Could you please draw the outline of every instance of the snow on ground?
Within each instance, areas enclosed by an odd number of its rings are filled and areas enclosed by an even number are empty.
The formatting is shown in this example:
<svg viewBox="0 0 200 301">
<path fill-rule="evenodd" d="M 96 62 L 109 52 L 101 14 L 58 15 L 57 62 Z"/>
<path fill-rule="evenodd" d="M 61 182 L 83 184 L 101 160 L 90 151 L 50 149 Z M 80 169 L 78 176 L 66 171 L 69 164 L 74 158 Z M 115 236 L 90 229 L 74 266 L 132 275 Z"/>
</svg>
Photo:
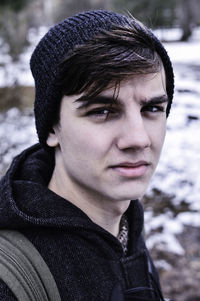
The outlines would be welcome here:
<svg viewBox="0 0 200 301">
<path fill-rule="evenodd" d="M 30 58 L 33 51 L 35 47 L 39 41 L 47 31 L 49 29 L 45 27 L 41 27 L 38 29 L 34 29 L 34 28 L 29 31 L 28 38 L 27 38 L 30 43 L 30 44 L 26 49 L 24 53 L 23 53 L 19 56 L 19 60 L 15 62 L 13 62 L 11 57 L 7 54 L 7 49 L 6 45 L 3 45 L 3 41 L 0 39 L 1 52 L 0 53 L 0 87 L 9 86 L 11 86 L 16 83 L 20 85 L 31 86 L 34 84 L 33 78 L 30 71 L 29 64 Z"/>
<path fill-rule="evenodd" d="M 165 43 L 169 56 L 173 59 L 173 63 L 190 64 L 200 65 L 200 33 L 200 29 L 199 27 L 194 30 L 189 42 L 176 42 L 180 39 L 181 35 L 181 31 L 178 28 L 170 30 L 160 29 L 162 30 L 156 30 L 155 33 L 157 37 L 165 41 L 170 41 L 169 43 Z"/>
<path fill-rule="evenodd" d="M 199 171 L 200 161 L 200 87 L 199 83 L 200 77 L 200 27 L 194 33 L 189 43 L 176 42 L 177 37 L 181 33 L 177 30 L 165 31 L 156 31 L 157 35 L 166 40 L 174 40 L 174 42 L 164 43 L 174 65 L 176 90 L 174 98 L 174 103 L 168 121 L 168 127 L 165 144 L 162 153 L 160 162 L 147 194 L 150 195 L 155 187 L 160 190 L 165 194 L 174 195 L 172 200 L 173 204 L 178 206 L 183 200 L 187 203 L 189 210 L 186 212 L 181 212 L 175 216 L 169 211 L 156 215 L 149 207 L 145 215 L 146 222 L 147 244 L 152 249 L 155 245 L 159 248 L 182 255 L 184 251 L 182 247 L 176 238 L 176 234 L 180 233 L 186 225 L 200 226 L 200 175 Z M 27 110 L 21 113 L 18 109 L 14 108 L 5 113 L 0 115 L 0 138 L 1 142 L 0 151 L 0 165 L 1 167 L 11 161 L 12 157 L 26 147 L 37 141 L 34 125 L 33 114 Z M 26 53 L 21 55 L 19 62 L 12 64 L 10 57 L 6 53 L 6 48 L 0 58 L 0 65 L 5 62 L 5 69 L 0 68 L 0 86 L 10 85 L 17 80 L 21 85 L 32 85 L 33 81 L 29 69 L 29 59 L 35 44 L 47 29 L 43 28 L 37 32 L 31 31 L 30 36 L 31 44 Z M 162 232 L 154 234 L 152 230 L 162 227 Z M 15 74 L 14 79 L 12 74 Z"/>
<path fill-rule="evenodd" d="M 169 212 L 155 216 L 152 210 L 145 213 L 147 235 L 156 228 L 163 227 L 160 234 L 156 233 L 150 236 L 147 240 L 147 245 L 151 248 L 156 245 L 160 250 L 168 250 L 177 254 L 181 255 L 185 252 L 175 236 L 175 235 L 183 231 L 183 226 L 188 225 L 200 227 L 200 174 L 199 170 L 200 164 L 200 87 L 199 83 L 200 77 L 200 29 L 195 31 L 190 42 L 175 42 L 165 43 L 165 46 L 170 56 L 174 66 L 175 76 L 175 84 L 176 88 L 173 106 L 168 121 L 168 128 L 165 142 L 159 165 L 147 193 L 151 194 L 154 187 L 167 194 L 174 195 L 173 202 L 176 206 L 182 201 L 186 201 L 189 211 L 180 213 L 175 217 Z M 168 37 L 170 37 L 170 32 L 168 32 Z"/>
<path fill-rule="evenodd" d="M 1 172 L 10 163 L 12 158 L 19 153 L 24 149 L 32 144 L 37 143 L 36 131 L 35 131 L 33 114 L 32 110 L 28 109 L 27 108 L 24 112 L 20 112 L 18 108 L 12 108 L 5 113 L 0 113 L 0 139 L 1 143 L 0 148 L 0 168 Z"/>
</svg>

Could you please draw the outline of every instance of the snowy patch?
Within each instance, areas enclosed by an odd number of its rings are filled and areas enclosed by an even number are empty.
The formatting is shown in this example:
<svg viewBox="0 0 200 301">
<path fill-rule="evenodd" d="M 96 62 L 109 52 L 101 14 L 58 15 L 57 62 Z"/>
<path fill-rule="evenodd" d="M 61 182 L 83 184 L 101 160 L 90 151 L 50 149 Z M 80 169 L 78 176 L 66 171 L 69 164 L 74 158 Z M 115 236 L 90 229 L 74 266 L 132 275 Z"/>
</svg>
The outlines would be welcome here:
<svg viewBox="0 0 200 301">
<path fill-rule="evenodd" d="M 0 152 L 0 168 L 2 172 L 4 166 L 6 166 L 10 163 L 12 159 L 24 149 L 29 146 L 37 142 L 36 131 L 35 132 L 33 113 L 31 110 L 25 110 L 22 114 L 17 108 L 13 108 L 2 114 L 0 114 L 0 139 L 1 143 Z"/>
<path fill-rule="evenodd" d="M 198 212 L 182 212 L 184 213 L 180 213 L 177 218 L 178 221 L 185 225 L 188 225 L 196 227 L 200 227 L 200 213 Z"/>
<path fill-rule="evenodd" d="M 146 244 L 149 249 L 155 248 L 155 247 L 159 250 L 167 252 L 171 252 L 178 255 L 183 256 L 185 252 L 183 248 L 176 238 L 171 233 L 165 232 L 167 233 L 157 233 L 152 235 L 147 239 Z"/>
<path fill-rule="evenodd" d="M 184 254 L 184 250 L 176 238 L 175 235 L 182 232 L 183 230 L 183 226 L 181 222 L 179 220 L 175 219 L 171 219 L 171 217 L 169 213 L 158 215 L 160 216 L 154 216 L 152 212 L 146 212 L 145 214 L 146 232 L 147 240 L 146 238 L 146 243 L 148 248 L 151 249 L 155 247 L 160 250 L 171 252 L 176 253 L 174 254 L 182 255 Z"/>
<path fill-rule="evenodd" d="M 157 269 L 162 269 L 166 271 L 172 270 L 171 269 L 172 267 L 167 261 L 163 260 L 154 260 L 154 263 Z M 166 298 L 165 301 L 167 301 Z"/>
<path fill-rule="evenodd" d="M 30 44 L 30 46 L 25 49 L 24 53 L 21 54 L 18 61 L 17 62 L 13 62 L 11 57 L 7 54 L 7 49 L 6 45 L 1 49 L 0 58 L 0 87 L 9 86 L 11 86 L 17 83 L 19 85 L 26 86 L 30 86 L 34 85 L 34 81 L 30 70 L 29 64 L 31 55 L 35 47 L 39 41 L 47 31 L 49 29 L 45 27 L 41 27 L 38 29 L 30 29 L 29 33 L 28 34 L 28 40 Z"/>
</svg>

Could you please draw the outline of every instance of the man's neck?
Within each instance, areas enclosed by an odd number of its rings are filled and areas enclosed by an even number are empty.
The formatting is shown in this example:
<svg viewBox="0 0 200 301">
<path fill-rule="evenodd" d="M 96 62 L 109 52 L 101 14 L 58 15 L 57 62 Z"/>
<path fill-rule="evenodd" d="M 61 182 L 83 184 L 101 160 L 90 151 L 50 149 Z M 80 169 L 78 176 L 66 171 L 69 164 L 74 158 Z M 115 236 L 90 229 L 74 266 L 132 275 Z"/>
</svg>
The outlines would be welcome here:
<svg viewBox="0 0 200 301">
<path fill-rule="evenodd" d="M 48 188 L 57 194 L 66 199 L 82 210 L 93 222 L 100 226 L 104 229 L 112 234 L 112 235 L 117 236 L 119 232 L 120 223 L 122 215 L 127 209 L 130 203 L 130 200 L 118 201 L 113 200 L 109 200 L 102 198 L 100 199 L 98 195 L 92 198 L 88 195 L 85 194 L 83 190 L 73 189 L 72 185 L 66 182 L 63 177 L 59 177 L 59 181 L 56 173 L 55 169 L 52 177 L 48 186 Z"/>
</svg>

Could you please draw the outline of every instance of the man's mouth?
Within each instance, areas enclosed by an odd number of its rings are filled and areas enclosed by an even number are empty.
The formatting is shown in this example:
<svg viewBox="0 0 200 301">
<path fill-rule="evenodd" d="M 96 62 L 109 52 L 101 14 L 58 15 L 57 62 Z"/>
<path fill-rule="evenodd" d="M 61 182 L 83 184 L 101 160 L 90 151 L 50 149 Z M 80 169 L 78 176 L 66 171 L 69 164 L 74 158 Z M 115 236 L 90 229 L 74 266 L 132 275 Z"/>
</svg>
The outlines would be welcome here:
<svg viewBox="0 0 200 301">
<path fill-rule="evenodd" d="M 142 160 L 143 161 L 131 162 L 124 162 L 111 166 L 112 169 L 117 172 L 122 176 L 134 178 L 137 178 L 143 176 L 147 171 L 150 165 L 150 163 Z"/>
</svg>

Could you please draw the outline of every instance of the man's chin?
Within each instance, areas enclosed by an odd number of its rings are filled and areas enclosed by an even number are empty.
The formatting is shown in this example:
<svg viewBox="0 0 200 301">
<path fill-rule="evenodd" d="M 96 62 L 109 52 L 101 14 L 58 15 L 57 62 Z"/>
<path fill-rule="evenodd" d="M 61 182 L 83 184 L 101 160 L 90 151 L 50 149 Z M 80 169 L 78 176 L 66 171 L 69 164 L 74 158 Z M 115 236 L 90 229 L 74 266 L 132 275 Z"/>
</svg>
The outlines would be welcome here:
<svg viewBox="0 0 200 301">
<path fill-rule="evenodd" d="M 144 192 L 131 194 L 115 195 L 111 198 L 115 200 L 113 201 L 124 202 L 134 200 L 140 199 L 144 196 L 145 192 L 146 191 L 142 191 Z"/>
<path fill-rule="evenodd" d="M 120 191 L 119 187 L 114 190 L 113 189 L 113 194 L 112 196 L 114 199 L 123 201 L 130 200 L 141 199 L 144 195 L 146 192 L 148 185 L 144 185 L 137 187 L 135 187 L 135 189 L 133 184 L 132 187 L 123 187 L 123 190 Z M 134 192 L 133 190 L 134 187 Z"/>
</svg>

